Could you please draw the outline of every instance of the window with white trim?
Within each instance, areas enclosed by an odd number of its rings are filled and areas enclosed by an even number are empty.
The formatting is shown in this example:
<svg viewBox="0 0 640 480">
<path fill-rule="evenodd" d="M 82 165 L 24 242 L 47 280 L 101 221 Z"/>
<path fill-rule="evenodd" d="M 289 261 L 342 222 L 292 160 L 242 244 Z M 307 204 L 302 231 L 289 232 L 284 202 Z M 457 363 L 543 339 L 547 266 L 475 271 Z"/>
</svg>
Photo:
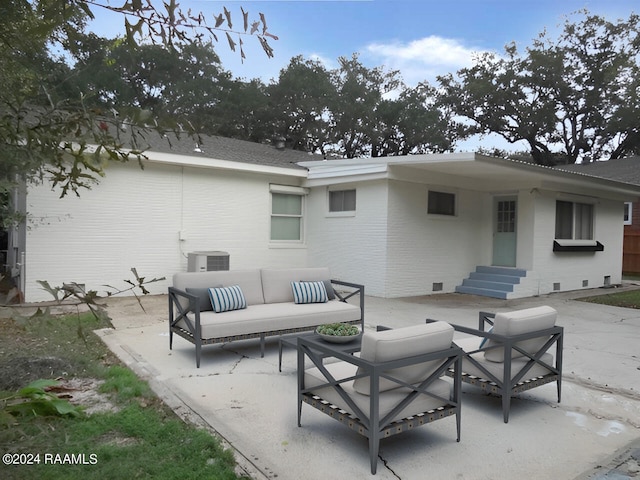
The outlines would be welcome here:
<svg viewBox="0 0 640 480">
<path fill-rule="evenodd" d="M 455 216 L 456 208 L 456 195 L 453 193 L 430 190 L 428 192 L 428 203 L 427 210 L 428 214 L 439 215 Z"/>
<path fill-rule="evenodd" d="M 270 188 L 271 194 L 271 213 L 270 240 L 277 242 L 288 242 L 299 243 L 303 241 L 304 200 L 307 190 L 299 187 L 279 186 L 273 184 Z"/>
<path fill-rule="evenodd" d="M 329 198 L 329 212 L 354 212 L 356 209 L 356 189 L 348 189 L 346 190 L 331 190 L 328 192 Z"/>
<path fill-rule="evenodd" d="M 625 202 L 624 205 L 624 225 L 632 225 L 632 210 L 633 206 L 632 202 Z"/>
<path fill-rule="evenodd" d="M 593 204 L 556 200 L 556 215 L 555 238 L 558 239 L 584 240 L 593 240 L 594 208 Z"/>
</svg>

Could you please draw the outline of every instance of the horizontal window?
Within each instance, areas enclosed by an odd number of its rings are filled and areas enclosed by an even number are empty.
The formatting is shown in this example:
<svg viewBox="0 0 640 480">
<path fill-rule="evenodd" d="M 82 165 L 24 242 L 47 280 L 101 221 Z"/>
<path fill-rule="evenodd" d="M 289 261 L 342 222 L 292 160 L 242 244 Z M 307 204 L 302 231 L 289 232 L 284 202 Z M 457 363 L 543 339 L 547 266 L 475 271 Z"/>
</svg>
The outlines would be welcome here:
<svg viewBox="0 0 640 480">
<path fill-rule="evenodd" d="M 455 216 L 455 194 L 451 193 L 429 190 L 428 195 L 428 214 L 442 215 Z"/>
<path fill-rule="evenodd" d="M 329 191 L 329 212 L 352 212 L 356 210 L 356 189 L 350 189 L 348 190 L 335 190 Z"/>
</svg>

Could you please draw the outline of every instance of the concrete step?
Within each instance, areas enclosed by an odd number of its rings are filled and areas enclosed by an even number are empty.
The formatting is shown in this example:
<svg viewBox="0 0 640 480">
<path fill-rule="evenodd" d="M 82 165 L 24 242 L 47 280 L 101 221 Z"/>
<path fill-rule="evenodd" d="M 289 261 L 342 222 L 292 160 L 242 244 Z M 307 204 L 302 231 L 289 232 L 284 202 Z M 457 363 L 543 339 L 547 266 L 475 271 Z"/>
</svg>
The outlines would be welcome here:
<svg viewBox="0 0 640 480">
<path fill-rule="evenodd" d="M 475 280 L 486 281 L 503 283 L 518 284 L 520 283 L 522 276 L 513 276 L 497 274 L 481 273 L 475 272 L 471 272 L 468 279 Z"/>
<path fill-rule="evenodd" d="M 509 292 L 513 292 L 514 288 L 514 283 L 506 282 L 494 281 L 471 279 L 464 279 L 461 286 L 478 288 L 490 290 L 495 290 Z"/>
<path fill-rule="evenodd" d="M 474 287 L 464 286 L 457 286 L 455 290 L 457 293 L 461 293 L 489 297 L 501 299 L 507 299 L 507 293 L 509 292 L 504 291 L 487 289 Z"/>
<path fill-rule="evenodd" d="M 504 275 L 511 276 L 526 277 L 527 271 L 523 269 L 507 267 L 487 266 L 477 266 L 475 271 L 478 273 L 482 273 Z"/>
</svg>

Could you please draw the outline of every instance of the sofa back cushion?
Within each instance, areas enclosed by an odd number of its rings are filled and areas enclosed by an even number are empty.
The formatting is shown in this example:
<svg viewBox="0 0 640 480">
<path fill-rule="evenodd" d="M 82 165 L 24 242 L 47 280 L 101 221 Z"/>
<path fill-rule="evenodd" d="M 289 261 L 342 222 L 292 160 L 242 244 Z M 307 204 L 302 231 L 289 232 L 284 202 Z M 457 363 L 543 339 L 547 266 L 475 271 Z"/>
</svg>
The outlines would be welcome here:
<svg viewBox="0 0 640 480">
<path fill-rule="evenodd" d="M 454 328 L 446 322 L 439 321 L 407 327 L 376 332 L 365 332 L 362 339 L 361 358 L 373 362 L 383 362 L 444 350 L 450 348 L 453 340 Z M 410 384 L 419 383 L 428 377 L 442 362 L 437 360 L 389 370 L 387 373 Z M 368 376 L 354 380 L 353 386 L 356 391 L 366 395 L 370 395 L 370 380 Z M 400 387 L 396 382 L 380 377 L 379 390 L 381 392 Z M 358 373 L 363 373 L 359 368 Z"/>
<path fill-rule="evenodd" d="M 540 330 L 551 328 L 556 325 L 557 311 L 551 307 L 547 306 L 541 306 L 509 312 L 497 313 L 495 317 L 492 332 L 499 335 L 508 336 L 534 332 Z M 516 344 L 525 351 L 532 354 L 536 353 L 550 337 L 545 336 L 520 342 Z M 486 360 L 494 362 L 504 362 L 504 348 L 494 348 L 486 351 L 484 355 Z M 516 350 L 512 350 L 512 359 L 524 356 Z M 490 339 L 485 345 L 486 348 L 500 344 Z"/>
<path fill-rule="evenodd" d="M 294 297 L 291 282 L 310 281 L 321 281 L 330 279 L 330 272 L 328 268 L 323 267 L 317 268 L 292 268 L 282 269 L 270 268 L 261 270 L 262 284 L 264 299 L 264 303 L 277 303 L 294 302 Z"/>
<path fill-rule="evenodd" d="M 173 279 L 173 286 L 184 291 L 187 287 L 192 288 L 205 289 L 238 285 L 241 289 L 247 304 L 248 305 L 265 304 L 263 295 L 261 277 L 259 268 L 251 270 L 210 271 L 206 272 L 182 272 L 174 274 Z"/>
</svg>

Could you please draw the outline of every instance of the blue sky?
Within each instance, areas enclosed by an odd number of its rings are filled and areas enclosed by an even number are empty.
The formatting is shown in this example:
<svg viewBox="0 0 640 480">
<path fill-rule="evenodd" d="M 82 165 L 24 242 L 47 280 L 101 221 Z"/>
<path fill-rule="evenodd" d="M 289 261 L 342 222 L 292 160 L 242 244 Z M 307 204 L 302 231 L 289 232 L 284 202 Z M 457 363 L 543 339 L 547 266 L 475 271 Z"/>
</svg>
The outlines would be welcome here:
<svg viewBox="0 0 640 480">
<path fill-rule="evenodd" d="M 231 11 L 236 24 L 241 25 L 241 7 L 250 14 L 250 19 L 257 19 L 259 11 L 264 13 L 271 33 L 278 36 L 280 40 L 270 42 L 275 51 L 275 58 L 268 59 L 255 39 L 245 38 L 246 60 L 242 64 L 238 54 L 230 51 L 225 38 L 221 35 L 217 50 L 224 68 L 243 79 L 260 78 L 266 83 L 275 78 L 294 55 L 322 60 L 328 68 L 335 68 L 339 56 L 349 57 L 357 52 L 365 66 L 400 70 L 405 83 L 412 85 L 425 80 L 435 84 L 436 75 L 454 73 L 460 68 L 471 65 L 473 55 L 485 51 L 502 52 L 505 45 L 514 41 L 520 50 L 524 50 L 545 29 L 556 39 L 566 18 L 574 12 L 584 9 L 613 21 L 628 18 L 631 13 L 640 13 L 640 0 L 321 0 L 315 1 L 291 0 L 237 1 L 181 0 L 180 5 L 183 10 L 201 11 L 213 25 L 212 16 L 221 12 L 224 5 Z M 96 8 L 97 21 L 90 27 L 100 35 L 111 37 L 124 33 L 124 22 L 121 15 L 106 15 Z M 488 148 L 493 146 L 514 150 L 525 145 L 510 145 L 495 136 L 490 136 L 479 143 Z M 476 149 L 478 139 L 458 145 L 459 150 Z"/>
<path fill-rule="evenodd" d="M 484 51 L 501 52 L 505 44 L 515 42 L 523 50 L 541 31 L 557 32 L 567 15 L 583 8 L 612 20 L 627 18 L 631 12 L 640 12 L 640 1 L 636 0 L 345 0 L 304 1 L 300 0 L 228 1 L 182 0 L 179 5 L 185 10 L 202 11 L 209 20 L 226 6 L 240 25 L 241 6 L 255 19 L 260 11 L 265 14 L 270 31 L 280 39 L 270 42 L 275 51 L 275 58 L 267 59 L 256 39 L 245 38 L 246 61 L 241 63 L 238 55 L 230 51 L 223 36 L 217 50 L 224 67 L 238 77 L 249 79 L 259 77 L 266 82 L 275 77 L 293 56 L 301 54 L 306 58 L 319 58 L 329 67 L 335 67 L 337 58 L 358 52 L 363 63 L 370 67 L 382 66 L 401 70 L 405 82 L 412 85 L 425 79 L 433 81 L 437 74 L 451 73 L 469 64 L 474 53 Z M 122 16 L 107 16 L 95 8 L 98 19 L 91 28 L 105 37 L 124 33 Z"/>
</svg>

